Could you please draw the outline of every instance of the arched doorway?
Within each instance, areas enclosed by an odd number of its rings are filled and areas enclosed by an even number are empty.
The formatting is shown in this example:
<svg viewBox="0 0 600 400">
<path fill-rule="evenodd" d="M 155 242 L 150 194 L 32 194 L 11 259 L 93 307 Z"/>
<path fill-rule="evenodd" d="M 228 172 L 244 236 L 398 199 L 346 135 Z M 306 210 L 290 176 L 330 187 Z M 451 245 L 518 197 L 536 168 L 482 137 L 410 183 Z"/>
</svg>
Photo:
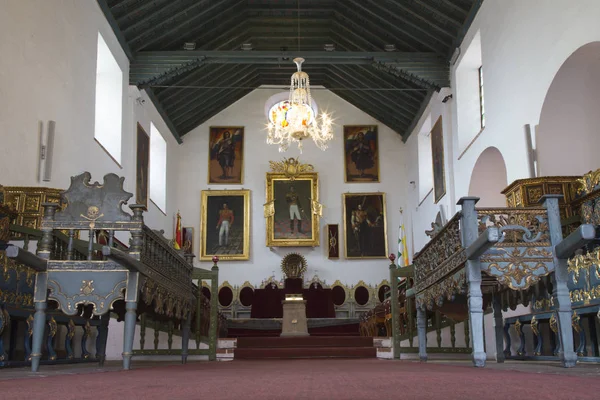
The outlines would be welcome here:
<svg viewBox="0 0 600 400">
<path fill-rule="evenodd" d="M 501 192 L 507 185 L 507 176 L 506 167 L 503 156 L 496 147 L 487 147 L 480 155 L 475 164 L 471 177 L 469 188 L 469 196 L 478 196 L 480 200 L 477 205 L 480 207 L 499 207 L 506 206 L 506 198 Z"/>
<path fill-rule="evenodd" d="M 600 167 L 597 150 L 600 145 L 600 85 L 600 42 L 592 42 L 577 49 L 564 63 L 558 71 L 549 88 L 542 107 L 536 141 L 538 164 L 538 175 L 545 176 L 580 175 Z"/>
</svg>

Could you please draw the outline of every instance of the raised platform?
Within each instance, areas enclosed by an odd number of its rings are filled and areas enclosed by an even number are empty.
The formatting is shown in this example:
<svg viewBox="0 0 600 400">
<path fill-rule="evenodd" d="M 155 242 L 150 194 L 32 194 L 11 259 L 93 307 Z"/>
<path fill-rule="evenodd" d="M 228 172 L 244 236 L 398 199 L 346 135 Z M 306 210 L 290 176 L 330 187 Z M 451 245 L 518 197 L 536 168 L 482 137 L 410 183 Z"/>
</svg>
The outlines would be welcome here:
<svg viewBox="0 0 600 400">
<path fill-rule="evenodd" d="M 280 337 L 282 326 L 282 318 L 264 319 L 227 319 L 228 335 L 229 338 L 255 337 Z M 308 332 L 311 336 L 359 336 L 359 321 L 355 318 L 307 318 Z"/>
<path fill-rule="evenodd" d="M 237 347 L 234 354 L 234 359 L 279 359 L 302 358 L 376 358 L 377 352 L 371 337 L 333 336 L 311 336 L 307 337 L 242 337 L 237 339 Z"/>
</svg>

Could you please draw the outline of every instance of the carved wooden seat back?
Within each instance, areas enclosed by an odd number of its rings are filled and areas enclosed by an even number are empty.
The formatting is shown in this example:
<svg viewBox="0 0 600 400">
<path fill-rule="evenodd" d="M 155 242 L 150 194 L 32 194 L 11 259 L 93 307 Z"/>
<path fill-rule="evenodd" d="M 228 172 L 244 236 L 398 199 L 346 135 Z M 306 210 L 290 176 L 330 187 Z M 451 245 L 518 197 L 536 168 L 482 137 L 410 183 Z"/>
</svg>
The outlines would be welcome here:
<svg viewBox="0 0 600 400">
<path fill-rule="evenodd" d="M 56 202 L 43 203 L 44 212 L 41 224 L 42 237 L 38 244 L 37 256 L 48 260 L 47 273 L 42 278 L 46 279 L 50 298 L 57 301 L 62 311 L 68 315 L 77 314 L 77 304 L 93 304 L 94 314 L 99 315 L 106 313 L 114 302 L 125 297 L 124 292 L 129 281 L 128 270 L 114 261 L 94 260 L 93 246 L 97 231 L 108 231 L 108 243 L 111 247 L 115 231 L 128 231 L 133 237 L 130 255 L 139 260 L 141 250 L 143 221 L 142 214 L 142 206 L 131 206 L 134 216 L 125 212 L 121 208 L 133 195 L 123 189 L 124 178 L 120 178 L 114 174 L 105 175 L 103 183 L 90 183 L 91 176 L 87 171 L 77 176 L 72 177 L 70 188 L 60 194 L 64 206 L 62 210 Z M 74 253 L 74 239 L 78 232 L 87 233 L 88 245 L 87 260 L 77 260 Z M 54 249 L 53 230 L 60 230 L 68 232 L 68 241 L 66 250 L 58 254 Z M 36 300 L 45 300 L 45 293 L 36 293 Z M 132 284 L 130 292 L 137 292 L 137 279 Z"/>
</svg>

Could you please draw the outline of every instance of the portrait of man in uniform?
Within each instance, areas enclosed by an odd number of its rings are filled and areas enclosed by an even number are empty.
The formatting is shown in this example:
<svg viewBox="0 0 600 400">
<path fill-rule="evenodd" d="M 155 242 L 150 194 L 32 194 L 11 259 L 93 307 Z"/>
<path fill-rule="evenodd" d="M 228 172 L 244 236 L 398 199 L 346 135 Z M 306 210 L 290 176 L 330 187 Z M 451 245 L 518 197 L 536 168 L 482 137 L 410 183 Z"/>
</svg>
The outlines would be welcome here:
<svg viewBox="0 0 600 400">
<path fill-rule="evenodd" d="M 244 127 L 211 127 L 209 137 L 209 164 L 208 183 L 236 183 L 241 184 L 243 180 L 243 159 Z"/>
<path fill-rule="evenodd" d="M 385 258 L 387 254 L 386 216 L 385 203 L 385 193 L 343 193 L 344 214 L 345 250 L 346 258 Z"/>
<path fill-rule="evenodd" d="M 310 239 L 312 236 L 312 217 L 311 208 L 312 196 L 311 192 L 312 180 L 307 180 L 298 179 L 294 181 L 280 180 L 275 181 L 273 186 L 275 203 L 274 201 L 275 212 L 274 219 L 275 224 L 274 229 L 274 239 L 280 239 L 290 238 L 301 239 Z"/>
<path fill-rule="evenodd" d="M 224 260 L 237 260 L 248 259 L 249 245 L 249 190 L 238 190 L 208 191 L 202 191 L 202 223 L 201 260 L 210 260 L 215 254 Z"/>
</svg>

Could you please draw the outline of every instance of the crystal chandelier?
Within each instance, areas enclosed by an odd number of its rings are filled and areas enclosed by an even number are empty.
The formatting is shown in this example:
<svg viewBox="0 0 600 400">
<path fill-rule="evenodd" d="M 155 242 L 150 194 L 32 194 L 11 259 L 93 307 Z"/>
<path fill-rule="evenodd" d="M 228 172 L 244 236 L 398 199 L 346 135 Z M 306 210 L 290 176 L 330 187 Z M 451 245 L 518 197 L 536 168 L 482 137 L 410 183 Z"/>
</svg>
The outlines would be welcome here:
<svg viewBox="0 0 600 400">
<path fill-rule="evenodd" d="M 309 75 L 301 70 L 302 64 L 305 60 L 302 58 L 296 58 L 292 61 L 296 63 L 298 70 L 292 75 L 291 80 L 289 99 L 289 104 L 277 114 L 272 116 L 268 128 L 267 144 L 272 144 L 279 145 L 279 151 L 283 152 L 287 150 L 291 142 L 297 142 L 301 153 L 302 151 L 302 141 L 308 138 L 312 138 L 316 145 L 322 150 L 326 150 L 328 146 L 328 142 L 333 139 L 332 125 L 332 121 L 329 115 L 322 113 L 318 116 L 313 114 L 312 101 L 309 83 Z"/>
</svg>

